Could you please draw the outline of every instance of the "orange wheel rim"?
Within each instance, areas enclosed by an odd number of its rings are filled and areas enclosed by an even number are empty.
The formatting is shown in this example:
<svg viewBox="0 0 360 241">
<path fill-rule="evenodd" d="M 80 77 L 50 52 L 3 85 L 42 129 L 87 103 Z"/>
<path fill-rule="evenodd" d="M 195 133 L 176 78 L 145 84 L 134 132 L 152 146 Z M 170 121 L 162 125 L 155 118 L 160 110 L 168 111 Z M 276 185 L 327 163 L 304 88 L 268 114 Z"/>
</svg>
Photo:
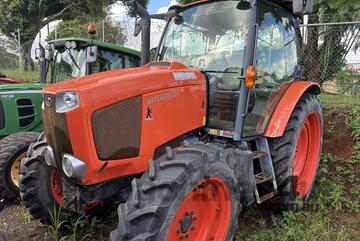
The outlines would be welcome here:
<svg viewBox="0 0 360 241">
<path fill-rule="evenodd" d="M 320 119 L 317 113 L 310 113 L 306 119 L 303 125 L 298 138 L 296 147 L 294 160 L 293 167 L 293 176 L 294 190 L 297 197 L 303 198 L 307 195 L 311 188 L 315 177 L 319 159 L 321 142 L 321 128 Z"/>
<path fill-rule="evenodd" d="M 172 221 L 169 231 L 167 239 L 169 241 L 187 240 L 192 241 L 214 240 L 219 241 L 225 240 L 230 225 L 231 209 L 231 199 L 230 192 L 225 182 L 219 178 L 211 178 L 204 181 L 190 192 L 186 197 L 178 209 Z"/>
</svg>

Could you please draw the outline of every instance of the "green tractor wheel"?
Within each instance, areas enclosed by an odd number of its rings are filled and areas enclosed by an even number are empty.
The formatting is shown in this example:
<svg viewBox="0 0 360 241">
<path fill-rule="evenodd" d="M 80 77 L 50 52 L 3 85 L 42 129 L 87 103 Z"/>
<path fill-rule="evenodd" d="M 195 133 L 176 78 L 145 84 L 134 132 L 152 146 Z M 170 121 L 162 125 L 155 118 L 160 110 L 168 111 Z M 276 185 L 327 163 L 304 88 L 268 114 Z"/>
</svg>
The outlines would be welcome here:
<svg viewBox="0 0 360 241">
<path fill-rule="evenodd" d="M 1 196 L 9 201 L 15 201 L 19 196 L 19 181 L 18 181 L 20 170 L 20 166 L 21 160 L 27 156 L 27 152 L 29 145 L 37 140 L 39 134 L 34 132 L 19 132 L 6 137 L 0 140 L 0 192 Z"/>
</svg>

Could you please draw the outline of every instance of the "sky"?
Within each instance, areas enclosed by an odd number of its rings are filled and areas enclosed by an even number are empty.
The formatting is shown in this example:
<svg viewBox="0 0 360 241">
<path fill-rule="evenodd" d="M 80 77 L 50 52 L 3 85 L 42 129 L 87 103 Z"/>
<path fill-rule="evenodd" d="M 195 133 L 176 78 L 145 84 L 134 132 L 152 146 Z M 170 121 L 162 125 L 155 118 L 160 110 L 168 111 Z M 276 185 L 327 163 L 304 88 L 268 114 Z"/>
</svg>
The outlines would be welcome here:
<svg viewBox="0 0 360 241">
<path fill-rule="evenodd" d="M 110 15 L 114 20 L 121 21 L 126 33 L 128 39 L 124 46 L 132 48 L 139 50 L 141 45 L 140 38 L 136 38 L 133 36 L 134 26 L 134 20 L 129 18 L 126 14 L 126 8 L 122 4 L 118 2 L 112 6 L 110 11 Z M 150 14 L 157 13 L 161 13 L 166 12 L 169 7 L 176 4 L 176 0 L 149 0 L 148 10 Z M 152 28 L 152 37 L 151 46 L 152 48 L 157 47 L 157 45 L 161 36 L 162 31 L 164 24 L 162 21 L 156 21 L 156 20 L 152 22 L 153 27 Z M 38 46 L 39 36 L 37 36 L 34 42 L 32 49 L 32 55 L 34 58 L 35 50 Z M 46 38 L 47 30 L 46 27 L 42 29 L 42 43 Z M 50 24 L 50 31 L 55 28 L 59 21 L 56 21 Z"/>
</svg>

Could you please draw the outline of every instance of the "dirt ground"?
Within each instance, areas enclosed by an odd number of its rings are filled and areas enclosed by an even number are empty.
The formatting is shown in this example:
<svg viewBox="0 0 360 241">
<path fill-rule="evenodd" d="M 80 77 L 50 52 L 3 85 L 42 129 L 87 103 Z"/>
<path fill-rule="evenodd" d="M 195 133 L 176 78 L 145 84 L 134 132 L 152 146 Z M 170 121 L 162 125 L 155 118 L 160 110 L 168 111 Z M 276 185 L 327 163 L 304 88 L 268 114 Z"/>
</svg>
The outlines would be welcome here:
<svg viewBox="0 0 360 241">
<path fill-rule="evenodd" d="M 25 240 L 30 241 L 45 240 L 46 227 L 42 226 L 38 221 L 33 221 L 30 216 L 22 206 L 18 204 L 13 204 L 7 206 L 0 214 L 0 232 L 6 236 L 7 241 L 23 241 Z M 328 153 L 343 158 L 350 158 L 354 153 L 354 142 L 351 136 L 351 131 L 346 126 L 346 115 L 333 110 L 327 110 L 324 115 L 325 122 L 324 125 L 324 140 L 323 153 Z"/>
</svg>

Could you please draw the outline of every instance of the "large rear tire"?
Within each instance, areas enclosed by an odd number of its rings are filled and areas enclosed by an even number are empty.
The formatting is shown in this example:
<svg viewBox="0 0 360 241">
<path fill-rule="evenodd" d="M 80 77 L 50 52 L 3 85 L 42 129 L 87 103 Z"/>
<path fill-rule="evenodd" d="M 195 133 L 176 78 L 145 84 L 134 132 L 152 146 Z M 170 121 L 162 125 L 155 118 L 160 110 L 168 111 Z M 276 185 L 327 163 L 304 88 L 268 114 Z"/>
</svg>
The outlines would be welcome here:
<svg viewBox="0 0 360 241">
<path fill-rule="evenodd" d="M 269 139 L 269 145 L 272 158 L 278 186 L 279 194 L 270 200 L 271 207 L 277 211 L 282 211 L 290 209 L 300 209 L 308 200 L 315 182 L 316 174 L 318 169 L 322 146 L 323 134 L 323 117 L 320 103 L 314 94 L 305 93 L 298 102 L 294 110 L 286 127 L 283 137 Z"/>
<path fill-rule="evenodd" d="M 6 137 L 0 140 L 0 196 L 4 198 L 8 201 L 13 201 L 19 198 L 19 182 L 18 182 L 20 171 L 20 164 L 22 159 L 26 157 L 27 152 L 29 145 L 37 140 L 39 134 L 34 132 L 19 132 Z"/>
<path fill-rule="evenodd" d="M 238 220 L 238 216 L 241 210 L 239 177 L 240 171 L 235 160 L 240 160 L 233 148 L 225 150 L 215 145 L 198 143 L 190 146 L 178 149 L 174 154 L 168 146 L 167 154 L 155 161 L 150 161 L 148 171 L 139 179 L 134 179 L 132 183 L 132 192 L 127 203 L 121 204 L 118 209 L 119 223 L 117 227 L 110 235 L 110 241 L 139 240 L 169 241 L 176 240 L 232 240 L 236 231 Z"/>
</svg>

